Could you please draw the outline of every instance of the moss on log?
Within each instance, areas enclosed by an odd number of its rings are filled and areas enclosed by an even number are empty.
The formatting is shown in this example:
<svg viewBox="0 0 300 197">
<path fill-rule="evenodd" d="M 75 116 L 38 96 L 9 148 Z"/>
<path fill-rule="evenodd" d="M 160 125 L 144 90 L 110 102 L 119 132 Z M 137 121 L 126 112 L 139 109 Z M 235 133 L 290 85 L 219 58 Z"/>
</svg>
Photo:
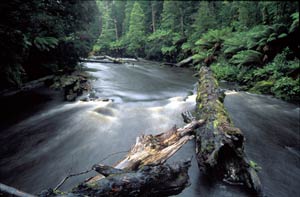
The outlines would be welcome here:
<svg viewBox="0 0 300 197">
<path fill-rule="evenodd" d="M 218 89 L 218 82 L 214 77 L 210 69 L 206 67 L 201 67 L 199 75 L 200 76 L 196 101 L 196 118 L 205 120 L 205 124 L 196 130 L 196 154 L 199 168 L 203 171 L 211 175 L 218 177 L 228 183 L 232 184 L 245 185 L 250 190 L 257 194 L 261 194 L 261 184 L 255 170 L 251 166 L 245 155 L 243 146 L 244 144 L 244 136 L 240 129 L 235 127 L 226 111 L 222 102 L 224 98 L 224 94 Z"/>
</svg>

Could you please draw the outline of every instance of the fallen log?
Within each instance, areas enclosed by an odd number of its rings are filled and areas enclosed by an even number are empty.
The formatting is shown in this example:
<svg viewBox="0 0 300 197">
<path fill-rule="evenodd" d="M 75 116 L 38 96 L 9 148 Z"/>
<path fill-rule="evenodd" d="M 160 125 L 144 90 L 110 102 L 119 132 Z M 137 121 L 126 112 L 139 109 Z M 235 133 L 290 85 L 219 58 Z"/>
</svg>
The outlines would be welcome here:
<svg viewBox="0 0 300 197">
<path fill-rule="evenodd" d="M 261 194 L 261 186 L 260 181 L 256 173 L 256 169 L 246 157 L 244 151 L 244 136 L 240 129 L 236 128 L 231 121 L 223 105 L 223 101 L 224 97 L 218 88 L 218 82 L 214 77 L 210 69 L 206 67 L 201 67 L 199 74 L 200 76 L 196 101 L 196 118 L 206 120 L 204 124 L 200 128 L 196 129 L 196 156 L 199 168 L 208 174 L 217 176 L 228 183 L 233 184 L 245 185 L 250 190 L 258 194 Z"/>
<path fill-rule="evenodd" d="M 123 170 L 114 168 L 109 166 L 97 165 L 93 167 L 97 172 L 105 176 L 105 178 L 97 180 L 93 184 L 83 183 L 72 189 L 71 193 L 59 193 L 56 191 L 50 190 L 42 192 L 39 196 L 43 197 L 54 196 L 104 196 L 167 196 L 179 194 L 185 187 L 189 186 L 188 168 L 190 167 L 191 161 L 186 161 L 171 165 L 166 164 L 162 165 L 152 166 L 148 165 L 140 167 L 138 170 Z"/>
<path fill-rule="evenodd" d="M 176 128 L 176 126 L 166 132 L 155 135 L 144 135 L 137 137 L 136 142 L 127 155 L 122 160 L 118 162 L 112 167 L 99 164 L 93 166 L 93 169 L 100 174 L 87 180 L 83 183 L 73 189 L 68 195 L 81 196 L 164 196 L 175 195 L 180 193 L 183 189 L 189 185 L 188 170 L 191 161 L 180 162 L 174 165 L 165 164 L 166 160 L 174 154 L 188 141 L 194 138 L 192 134 L 195 129 L 204 124 L 204 120 L 192 120 L 190 123 L 181 128 Z M 41 196 L 59 196 L 55 191 L 52 190 L 42 193 Z"/>
<path fill-rule="evenodd" d="M 85 58 L 81 58 L 80 61 L 81 62 L 96 63 L 113 63 L 113 62 L 109 60 L 106 60 L 102 59 L 104 60 L 93 59 Z"/>
<path fill-rule="evenodd" d="M 193 56 L 189 57 L 185 59 L 184 59 L 176 64 L 177 67 L 181 67 L 190 66 L 193 62 Z"/>
<path fill-rule="evenodd" d="M 188 124 L 181 128 L 174 127 L 166 132 L 155 135 L 144 135 L 137 137 L 135 145 L 131 149 L 127 155 L 120 161 L 115 164 L 114 168 L 125 170 L 132 170 L 137 169 L 141 166 L 148 165 L 159 165 L 165 163 L 167 159 L 177 152 L 188 140 L 195 138 L 192 134 L 195 129 L 204 124 L 204 120 L 193 120 Z M 92 183 L 104 177 L 100 176 L 95 176 L 87 181 L 88 183 Z"/>
<path fill-rule="evenodd" d="M 88 179 L 74 188 L 69 192 L 65 193 L 57 190 L 50 189 L 42 192 L 38 196 L 124 196 L 167 196 L 179 194 L 181 191 L 189 185 L 188 168 L 190 167 L 191 161 L 184 161 L 171 165 L 164 163 L 174 154 L 188 141 L 194 138 L 193 133 L 194 130 L 204 124 L 204 120 L 196 120 L 192 119 L 190 123 L 181 128 L 176 128 L 176 126 L 166 132 L 155 135 L 144 135 L 137 137 L 136 142 L 127 155 L 120 161 L 116 163 L 113 167 L 100 164 L 94 165 L 91 169 L 99 173 L 99 175 Z M 85 173 L 86 172 L 78 173 L 78 175 Z M 60 183 L 58 189 L 62 184 Z M 64 179 L 62 183 L 66 180 Z M 85 171 L 89 172 L 90 170 Z M 15 190 L 7 190 L 11 191 Z"/>
<path fill-rule="evenodd" d="M 29 194 L 12 187 L 8 186 L 4 184 L 0 183 L 0 196 L 9 196 L 24 197 L 34 197 L 34 195 Z"/>
<path fill-rule="evenodd" d="M 12 88 L 1 91 L 0 92 L 0 96 L 9 96 L 14 95 L 20 92 L 29 90 L 40 87 L 44 86 L 46 81 L 54 78 L 54 75 L 50 75 L 25 83 L 20 87 L 16 88 Z"/>
</svg>

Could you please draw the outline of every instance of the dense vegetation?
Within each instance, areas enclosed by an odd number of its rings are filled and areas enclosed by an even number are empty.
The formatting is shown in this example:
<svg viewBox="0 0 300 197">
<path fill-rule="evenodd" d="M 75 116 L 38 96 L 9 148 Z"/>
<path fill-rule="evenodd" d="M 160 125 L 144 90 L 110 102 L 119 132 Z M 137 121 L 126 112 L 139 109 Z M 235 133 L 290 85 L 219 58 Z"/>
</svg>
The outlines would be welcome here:
<svg viewBox="0 0 300 197">
<path fill-rule="evenodd" d="M 0 89 L 16 86 L 20 86 L 24 82 L 57 72 L 69 72 L 75 68 L 80 57 L 87 56 L 91 50 L 94 43 L 98 37 L 100 29 L 100 18 L 98 9 L 95 1 L 75 0 L 2 0 L 0 3 L 0 47 L 1 51 L 0 56 L 1 61 L 0 72 Z"/>
<path fill-rule="evenodd" d="M 159 1 L 117 0 L 111 1 L 93 0 L 32 0 L 28 1 L 16 0 L 7 0 L 0 3 L 0 46 L 1 50 L 0 89 L 15 86 L 19 86 L 24 82 L 53 73 L 61 72 L 65 73 L 74 70 L 80 57 L 84 57 L 90 54 L 98 55 L 105 54 L 116 56 L 142 57 L 158 61 L 177 62 L 189 57 L 193 60 L 190 65 L 197 69 L 204 65 L 210 66 L 218 79 L 238 82 L 245 88 L 253 92 L 271 94 L 286 100 L 299 100 L 300 91 L 299 84 L 299 27 L 299 3 L 290 1 Z"/>
<path fill-rule="evenodd" d="M 280 1 L 266 1 L 260 2 L 254 1 L 135 1 L 97 1 L 102 18 L 102 33 L 93 49 L 94 54 L 111 54 L 117 56 L 137 56 L 162 61 L 177 62 L 190 56 L 194 57 L 192 65 L 198 70 L 202 65 L 210 65 L 218 79 L 239 82 L 245 89 L 249 89 L 254 92 L 272 94 L 286 100 L 299 100 L 300 91 L 299 84 L 299 37 L 299 17 L 298 2 Z"/>
</svg>

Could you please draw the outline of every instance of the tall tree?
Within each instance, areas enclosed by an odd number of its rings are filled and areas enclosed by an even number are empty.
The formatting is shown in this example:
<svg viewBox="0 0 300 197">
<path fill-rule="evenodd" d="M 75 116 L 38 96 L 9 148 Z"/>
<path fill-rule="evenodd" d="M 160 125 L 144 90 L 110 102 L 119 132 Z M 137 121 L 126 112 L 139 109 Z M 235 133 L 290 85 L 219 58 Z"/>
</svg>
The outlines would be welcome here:
<svg viewBox="0 0 300 197">
<path fill-rule="evenodd" d="M 239 2 L 238 16 L 239 14 L 238 21 L 239 19 L 238 25 L 239 23 L 239 28 L 244 29 L 250 28 L 257 24 L 261 23 L 261 14 L 259 4 L 259 2 L 255 1 L 240 1 L 242 2 Z"/>
<path fill-rule="evenodd" d="M 125 10 L 125 17 L 123 23 L 123 35 L 124 35 L 129 31 L 130 21 L 131 12 L 133 7 L 134 1 L 126 1 Z"/>
<path fill-rule="evenodd" d="M 127 40 L 129 44 L 128 47 L 128 51 L 133 53 L 135 55 L 142 55 L 144 51 L 145 37 L 145 16 L 143 11 L 141 7 L 139 2 L 135 2 L 133 6 L 133 8 L 131 12 L 130 19 L 129 31 L 127 35 Z"/>
</svg>

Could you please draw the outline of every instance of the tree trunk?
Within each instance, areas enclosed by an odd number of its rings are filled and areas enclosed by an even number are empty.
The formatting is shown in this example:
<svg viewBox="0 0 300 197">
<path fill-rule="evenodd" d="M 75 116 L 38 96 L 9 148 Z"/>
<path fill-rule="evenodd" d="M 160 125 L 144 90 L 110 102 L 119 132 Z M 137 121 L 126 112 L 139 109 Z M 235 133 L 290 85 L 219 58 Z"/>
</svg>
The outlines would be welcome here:
<svg viewBox="0 0 300 197">
<path fill-rule="evenodd" d="M 153 34 L 156 30 L 156 21 L 155 16 L 156 14 L 155 3 L 153 0 L 151 3 L 151 7 L 152 21 L 152 28 Z"/>
<path fill-rule="evenodd" d="M 184 9 L 180 8 L 180 22 L 181 32 L 183 36 L 184 34 L 184 19 L 183 10 Z"/>
<path fill-rule="evenodd" d="M 205 124 L 196 130 L 196 154 L 199 168 L 206 173 L 217 176 L 226 182 L 232 184 L 245 185 L 248 189 L 261 195 L 261 185 L 255 169 L 254 162 L 249 162 L 246 157 L 244 151 L 244 137 L 242 132 L 238 128 L 234 127 L 222 103 L 224 98 L 218 88 L 218 84 L 210 69 L 206 67 L 202 67 L 199 74 L 200 78 L 198 88 L 196 113 L 198 118 L 206 120 Z"/>
<path fill-rule="evenodd" d="M 119 40 L 118 32 L 118 28 L 117 19 L 114 19 L 115 33 L 115 37 L 116 41 Z"/>
</svg>

